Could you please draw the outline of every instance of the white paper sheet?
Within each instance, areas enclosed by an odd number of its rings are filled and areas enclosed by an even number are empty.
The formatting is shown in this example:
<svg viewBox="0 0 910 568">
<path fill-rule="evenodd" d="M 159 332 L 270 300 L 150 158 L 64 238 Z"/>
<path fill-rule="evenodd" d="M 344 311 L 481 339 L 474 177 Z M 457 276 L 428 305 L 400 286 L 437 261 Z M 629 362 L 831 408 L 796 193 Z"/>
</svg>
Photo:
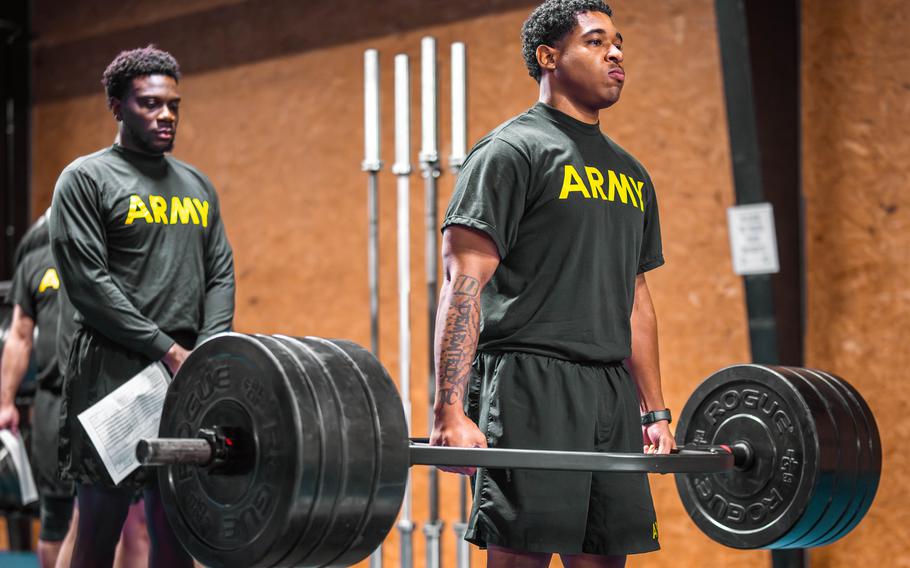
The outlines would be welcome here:
<svg viewBox="0 0 910 568">
<path fill-rule="evenodd" d="M 5 429 L 0 431 L 0 440 L 10 455 L 18 474 L 21 495 L 23 501 L 22 505 L 27 505 L 38 500 L 38 493 L 24 443 L 19 433 L 14 434 L 10 431 Z"/>
<path fill-rule="evenodd" d="M 779 272 L 779 263 L 773 209 L 771 203 L 759 203 L 728 208 L 728 224 L 734 272 L 739 275 L 773 274 Z"/>
<path fill-rule="evenodd" d="M 157 437 L 160 419 L 170 377 L 163 365 L 159 362 L 149 366 L 97 403 L 80 414 L 78 418 L 101 458 L 114 483 L 118 484 L 140 465 L 135 454 L 139 439 Z"/>
</svg>

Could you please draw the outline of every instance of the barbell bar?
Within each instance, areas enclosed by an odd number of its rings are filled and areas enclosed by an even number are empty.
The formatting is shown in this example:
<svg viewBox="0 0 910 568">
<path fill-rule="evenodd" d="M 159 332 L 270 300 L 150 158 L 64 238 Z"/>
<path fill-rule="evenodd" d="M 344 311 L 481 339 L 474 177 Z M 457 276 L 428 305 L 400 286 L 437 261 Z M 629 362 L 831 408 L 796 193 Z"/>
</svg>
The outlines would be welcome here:
<svg viewBox="0 0 910 568">
<path fill-rule="evenodd" d="M 672 455 L 621 454 L 518 449 L 430 447 L 424 439 L 409 439 L 397 387 L 379 362 L 366 349 L 348 341 L 230 333 L 210 339 L 192 352 L 168 389 L 158 438 L 141 442 L 136 453 L 142 463 L 160 465 L 158 476 L 165 510 L 177 535 L 193 556 L 207 566 L 318 566 L 355 563 L 368 555 L 390 531 L 402 501 L 409 466 L 435 465 L 615 472 L 675 473 L 682 503 L 698 527 L 714 540 L 738 548 L 806 547 L 826 544 L 846 535 L 861 520 L 872 503 L 880 475 L 881 449 L 874 418 L 860 395 L 843 380 L 820 371 L 741 364 L 717 372 L 700 385 L 682 410 L 676 434 L 680 450 Z"/>
<path fill-rule="evenodd" d="M 752 453 L 747 441 L 730 445 L 687 447 L 662 455 L 520 449 L 442 447 L 411 440 L 409 444 L 409 465 L 484 467 L 488 468 L 627 473 L 631 472 L 650 473 L 717 473 L 744 467 Z M 159 466 L 183 464 L 216 468 L 225 466 L 231 459 L 228 448 L 235 443 L 231 438 L 201 432 L 199 438 L 158 438 L 141 440 L 137 447 L 137 460 L 144 466 Z M 235 463 L 243 460 L 234 457 Z"/>
</svg>

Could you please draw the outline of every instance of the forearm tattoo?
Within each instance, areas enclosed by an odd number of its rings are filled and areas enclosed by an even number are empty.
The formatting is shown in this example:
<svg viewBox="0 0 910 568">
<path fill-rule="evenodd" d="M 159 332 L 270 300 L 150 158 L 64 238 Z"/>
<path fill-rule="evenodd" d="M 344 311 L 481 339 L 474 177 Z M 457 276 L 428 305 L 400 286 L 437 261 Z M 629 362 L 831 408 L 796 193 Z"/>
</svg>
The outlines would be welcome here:
<svg viewBox="0 0 910 568">
<path fill-rule="evenodd" d="M 441 337 L 439 355 L 439 363 L 437 369 L 440 400 L 447 405 L 459 404 L 463 399 L 467 382 L 471 374 L 472 360 L 478 342 L 480 321 L 480 310 L 479 295 L 481 286 L 478 280 L 469 276 L 460 275 L 452 285 L 445 319 L 444 330 Z"/>
</svg>

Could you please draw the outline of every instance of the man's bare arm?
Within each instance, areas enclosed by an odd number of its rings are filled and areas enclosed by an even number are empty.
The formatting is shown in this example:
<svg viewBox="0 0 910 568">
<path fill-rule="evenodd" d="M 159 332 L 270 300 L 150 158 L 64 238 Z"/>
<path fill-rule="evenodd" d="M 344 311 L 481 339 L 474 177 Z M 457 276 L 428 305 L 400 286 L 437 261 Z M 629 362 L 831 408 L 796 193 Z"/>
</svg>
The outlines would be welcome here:
<svg viewBox="0 0 910 568">
<path fill-rule="evenodd" d="M 27 371 L 33 344 L 33 338 L 35 323 L 17 304 L 13 312 L 13 317 L 8 337 L 4 347 L 0 364 L 0 428 L 8 428 L 15 431 L 18 427 L 19 416 L 15 404 L 15 396 Z"/>
<path fill-rule="evenodd" d="M 477 231 L 460 226 L 451 226 L 444 231 L 442 251 L 444 274 L 437 315 L 434 348 L 436 364 L 436 397 L 434 407 L 434 426 L 430 441 L 435 445 L 470 447 L 486 445 L 485 438 L 476 425 L 465 416 L 463 403 L 479 338 L 480 322 L 480 293 L 499 265 L 499 256 L 495 245 L 489 237 Z M 453 468 L 449 471 L 472 474 L 472 469 Z"/>
<path fill-rule="evenodd" d="M 632 346 L 632 354 L 626 362 L 635 381 L 639 394 L 640 405 L 642 412 L 666 408 L 662 393 L 659 363 L 657 321 L 656 315 L 644 273 L 636 277 L 634 302 L 631 318 Z M 644 434 L 645 450 L 660 453 L 667 453 L 676 446 L 666 421 L 659 421 L 646 428 Z"/>
<path fill-rule="evenodd" d="M 480 310 L 480 296 L 481 284 L 476 277 L 460 273 L 453 282 L 448 282 L 442 299 L 447 308 L 444 312 L 440 310 L 437 315 L 437 329 L 443 329 L 435 344 L 434 351 L 437 364 L 437 397 L 435 405 L 437 412 L 445 412 L 447 406 L 461 407 L 465 388 L 471 372 L 471 363 L 478 341 Z"/>
</svg>

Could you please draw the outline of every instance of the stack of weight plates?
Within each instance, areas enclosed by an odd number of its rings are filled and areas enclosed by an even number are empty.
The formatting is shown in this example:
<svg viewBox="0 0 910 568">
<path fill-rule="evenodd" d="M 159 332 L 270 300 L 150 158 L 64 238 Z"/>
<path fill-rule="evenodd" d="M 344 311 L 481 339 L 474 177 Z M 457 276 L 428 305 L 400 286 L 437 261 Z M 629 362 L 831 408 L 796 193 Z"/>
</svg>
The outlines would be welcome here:
<svg viewBox="0 0 910 568">
<path fill-rule="evenodd" d="M 824 372 L 800 368 L 751 365 L 740 365 L 723 369 L 705 380 L 689 399 L 681 415 L 676 435 L 678 444 L 733 444 L 745 441 L 752 450 L 752 460 L 734 472 L 710 474 L 677 474 L 676 484 L 686 510 L 700 529 L 717 542 L 736 548 L 807 548 L 829 544 L 844 536 L 858 524 L 872 504 L 880 478 L 882 454 L 879 435 L 872 413 L 858 392 L 844 380 Z"/>
<path fill-rule="evenodd" d="M 349 565 L 363 559 L 382 542 L 395 521 L 403 498 L 409 464 L 405 417 L 395 385 L 372 354 L 352 342 L 278 336 L 229 334 L 219 335 L 198 347 L 187 360 L 168 389 L 159 432 L 160 437 L 196 437 L 198 429 L 219 426 L 235 433 L 237 443 L 249 446 L 249 459 L 227 471 L 187 465 L 160 468 L 159 479 L 165 509 L 176 533 L 191 554 L 206 566 L 302 566 Z"/>
</svg>

